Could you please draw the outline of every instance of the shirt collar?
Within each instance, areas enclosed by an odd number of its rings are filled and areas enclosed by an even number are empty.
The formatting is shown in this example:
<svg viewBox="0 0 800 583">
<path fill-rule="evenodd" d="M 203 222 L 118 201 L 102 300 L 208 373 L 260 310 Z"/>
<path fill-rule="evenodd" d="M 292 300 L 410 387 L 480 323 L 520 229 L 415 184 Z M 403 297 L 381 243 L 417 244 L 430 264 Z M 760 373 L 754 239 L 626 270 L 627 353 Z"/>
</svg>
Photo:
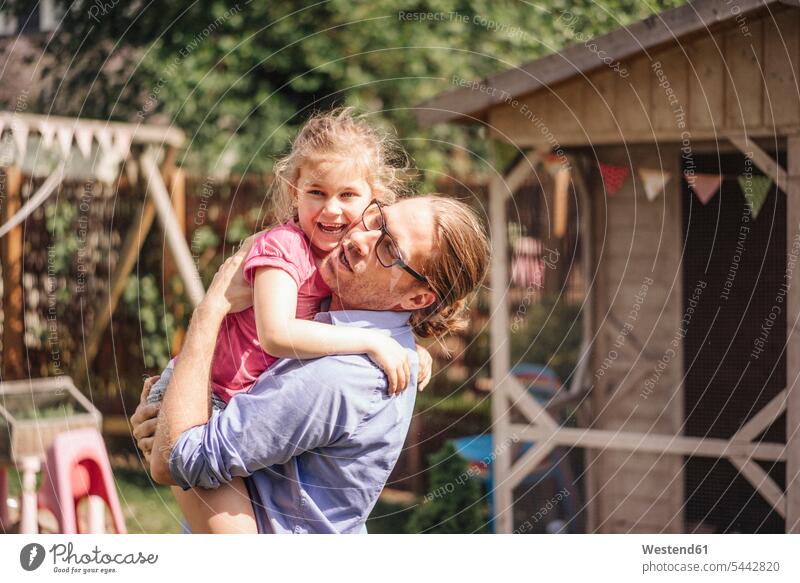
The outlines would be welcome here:
<svg viewBox="0 0 800 583">
<path fill-rule="evenodd" d="M 329 320 L 334 325 L 340 325 L 361 328 L 374 328 L 387 330 L 401 328 L 407 326 L 411 313 L 407 311 L 381 311 L 359 310 L 339 310 L 341 311 L 320 312 L 317 316 L 323 316 L 324 320 Z"/>
</svg>

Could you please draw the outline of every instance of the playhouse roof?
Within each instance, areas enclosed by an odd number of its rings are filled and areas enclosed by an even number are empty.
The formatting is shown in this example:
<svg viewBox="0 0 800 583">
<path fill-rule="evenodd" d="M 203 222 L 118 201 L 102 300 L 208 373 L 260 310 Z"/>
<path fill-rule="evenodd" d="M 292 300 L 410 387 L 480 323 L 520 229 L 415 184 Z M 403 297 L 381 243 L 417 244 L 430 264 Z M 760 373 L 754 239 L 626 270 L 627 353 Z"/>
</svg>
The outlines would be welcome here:
<svg viewBox="0 0 800 583">
<path fill-rule="evenodd" d="M 543 88 L 587 73 L 603 66 L 603 62 L 581 42 L 523 65 L 490 76 L 481 81 L 482 85 L 497 90 L 492 92 L 476 91 L 468 87 L 443 93 L 418 105 L 416 109 L 417 122 L 424 127 L 460 119 L 469 123 L 471 118 L 480 118 L 485 111 L 511 98 L 517 98 Z M 800 0 L 739 0 L 736 4 L 737 10 L 722 0 L 693 0 L 684 5 L 650 16 L 631 25 L 622 27 L 594 39 L 597 45 L 603 48 L 611 59 L 622 61 L 634 55 L 759 10 L 768 9 L 774 5 L 800 6 Z"/>
</svg>

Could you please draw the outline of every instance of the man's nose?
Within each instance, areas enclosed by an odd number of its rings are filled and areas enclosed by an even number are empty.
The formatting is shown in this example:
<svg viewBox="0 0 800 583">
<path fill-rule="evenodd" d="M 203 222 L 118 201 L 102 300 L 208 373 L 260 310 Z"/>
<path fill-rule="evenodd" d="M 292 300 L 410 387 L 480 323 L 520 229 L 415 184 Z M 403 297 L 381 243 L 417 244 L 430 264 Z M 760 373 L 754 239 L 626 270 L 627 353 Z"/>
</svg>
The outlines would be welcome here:
<svg viewBox="0 0 800 583">
<path fill-rule="evenodd" d="M 351 250 L 355 251 L 361 255 L 367 257 L 370 253 L 372 248 L 380 235 L 380 231 L 372 231 L 358 230 L 352 232 L 350 235 Z"/>
</svg>

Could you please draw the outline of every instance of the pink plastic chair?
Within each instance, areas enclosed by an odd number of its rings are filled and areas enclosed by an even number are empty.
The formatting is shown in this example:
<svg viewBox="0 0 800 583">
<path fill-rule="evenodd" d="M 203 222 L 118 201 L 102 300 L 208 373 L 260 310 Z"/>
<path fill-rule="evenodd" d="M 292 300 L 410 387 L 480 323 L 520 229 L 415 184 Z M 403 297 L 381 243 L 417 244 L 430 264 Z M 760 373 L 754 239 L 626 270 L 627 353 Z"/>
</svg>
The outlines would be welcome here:
<svg viewBox="0 0 800 583">
<path fill-rule="evenodd" d="M 63 433 L 57 436 L 48 450 L 45 464 L 42 470 L 43 477 L 38 499 L 38 506 L 48 510 L 54 514 L 59 524 L 60 532 L 64 534 L 78 534 L 77 508 L 81 500 L 88 496 L 98 496 L 103 500 L 110 510 L 116 531 L 120 534 L 127 534 L 123 516 L 116 491 L 106 448 L 101 435 L 96 429 L 87 428 Z"/>
<path fill-rule="evenodd" d="M 9 517 L 7 503 L 8 496 L 7 477 L 7 471 L 5 467 L 0 466 L 0 533 L 4 534 L 9 525 Z"/>
</svg>

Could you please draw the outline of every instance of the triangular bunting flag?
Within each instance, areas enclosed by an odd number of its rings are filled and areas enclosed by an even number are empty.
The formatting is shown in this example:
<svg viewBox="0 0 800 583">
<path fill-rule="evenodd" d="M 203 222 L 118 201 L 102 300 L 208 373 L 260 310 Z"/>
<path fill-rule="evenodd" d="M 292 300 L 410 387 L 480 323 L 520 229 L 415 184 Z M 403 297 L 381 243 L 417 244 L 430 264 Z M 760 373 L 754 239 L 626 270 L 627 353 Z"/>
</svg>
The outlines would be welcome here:
<svg viewBox="0 0 800 583">
<path fill-rule="evenodd" d="M 55 136 L 56 129 L 54 125 L 48 121 L 44 121 L 39 123 L 38 130 L 41 136 L 41 141 L 42 145 L 45 149 L 49 150 L 53 147 Z"/>
<path fill-rule="evenodd" d="M 693 174 L 685 173 L 685 177 L 689 185 L 695 193 L 700 202 L 705 205 L 713 198 L 719 189 L 723 179 L 722 175 L 716 174 Z"/>
<path fill-rule="evenodd" d="M 657 169 L 640 168 L 638 172 L 643 183 L 646 196 L 649 201 L 654 201 L 665 188 L 672 176 L 671 172 Z"/>
<path fill-rule="evenodd" d="M 543 164 L 547 172 L 554 178 L 555 178 L 558 173 L 564 165 L 562 159 L 558 155 L 554 154 L 549 154 L 543 158 Z"/>
<path fill-rule="evenodd" d="M 604 186 L 609 195 L 613 195 L 617 193 L 628 176 L 629 172 L 629 168 L 626 166 L 619 166 L 601 163 L 599 165 Z"/>
<path fill-rule="evenodd" d="M 20 156 L 20 160 L 24 159 L 27 151 L 27 144 L 29 132 L 28 126 L 24 123 L 16 119 L 12 125 L 13 137 Z"/>
<path fill-rule="evenodd" d="M 73 129 L 68 126 L 60 126 L 57 131 L 57 138 L 63 157 L 67 158 L 70 154 L 72 146 Z"/>
<path fill-rule="evenodd" d="M 95 136 L 97 140 L 101 150 L 101 152 L 106 153 L 111 151 L 113 147 L 112 142 L 112 135 L 111 131 L 107 128 L 102 128 L 96 132 Z"/>
<path fill-rule="evenodd" d="M 128 156 L 132 141 L 132 133 L 126 130 L 120 130 L 115 133 L 114 140 L 114 146 L 118 154 L 125 160 Z"/>
<path fill-rule="evenodd" d="M 767 176 L 739 176 L 738 181 L 747 202 L 750 207 L 754 219 L 757 218 L 760 211 L 768 195 L 773 183 L 772 179 Z"/>
<path fill-rule="evenodd" d="M 91 130 L 87 128 L 79 127 L 75 133 L 75 140 L 79 150 L 85 159 L 89 159 L 91 152 L 93 136 Z"/>
</svg>

